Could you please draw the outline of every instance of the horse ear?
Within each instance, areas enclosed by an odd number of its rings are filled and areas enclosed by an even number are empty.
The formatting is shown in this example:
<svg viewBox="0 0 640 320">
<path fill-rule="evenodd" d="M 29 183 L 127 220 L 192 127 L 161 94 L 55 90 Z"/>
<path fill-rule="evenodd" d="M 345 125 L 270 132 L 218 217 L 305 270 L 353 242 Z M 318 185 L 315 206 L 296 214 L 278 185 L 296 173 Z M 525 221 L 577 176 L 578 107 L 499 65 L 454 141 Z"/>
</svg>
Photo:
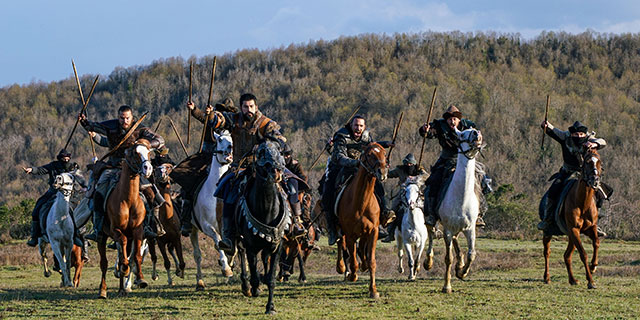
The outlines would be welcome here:
<svg viewBox="0 0 640 320">
<path fill-rule="evenodd" d="M 215 139 L 218 140 L 219 140 L 220 136 L 219 134 L 214 131 L 213 134 Z"/>
</svg>

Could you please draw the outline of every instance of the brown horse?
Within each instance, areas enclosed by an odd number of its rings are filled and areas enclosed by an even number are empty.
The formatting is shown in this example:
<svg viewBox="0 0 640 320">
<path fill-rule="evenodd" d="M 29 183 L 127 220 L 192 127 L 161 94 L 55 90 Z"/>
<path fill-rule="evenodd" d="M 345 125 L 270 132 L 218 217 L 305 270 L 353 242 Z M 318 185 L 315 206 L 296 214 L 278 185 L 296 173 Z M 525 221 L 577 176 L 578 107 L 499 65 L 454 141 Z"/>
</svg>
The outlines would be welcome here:
<svg viewBox="0 0 640 320">
<path fill-rule="evenodd" d="M 569 282 L 572 286 L 578 283 L 573 274 L 571 264 L 572 252 L 577 248 L 586 271 L 586 275 L 589 289 L 595 288 L 593 281 L 592 275 L 596 270 L 598 263 L 598 255 L 599 241 L 597 230 L 598 211 L 594 199 L 595 193 L 600 185 L 601 164 L 600 157 L 595 149 L 589 149 L 585 154 L 581 177 L 571 188 L 567 194 L 560 212 L 566 224 L 568 239 L 568 245 L 564 255 L 564 259 L 568 273 Z M 550 242 L 551 236 L 543 236 L 544 256 L 545 260 L 544 283 L 550 283 L 549 268 Z M 580 233 L 587 235 L 592 241 L 594 251 L 590 267 L 587 264 L 587 254 L 581 242 Z"/>
<path fill-rule="evenodd" d="M 379 298 L 375 281 L 376 262 L 375 255 L 376 245 L 378 238 L 378 227 L 380 223 L 380 208 L 374 193 L 374 187 L 377 179 L 382 181 L 386 178 L 388 169 L 386 163 L 385 150 L 379 143 L 371 142 L 360 157 L 360 162 L 358 170 L 355 176 L 346 187 L 337 204 L 337 213 L 343 236 L 339 239 L 338 250 L 337 271 L 341 274 L 346 271 L 343 259 L 343 253 L 348 250 L 349 258 L 349 271 L 345 276 L 348 280 L 353 282 L 357 281 L 358 262 L 356 255 L 356 242 L 360 239 L 358 253 L 362 262 L 362 271 L 370 270 L 370 278 L 369 293 L 371 298 Z"/>
<path fill-rule="evenodd" d="M 105 224 L 102 231 L 117 242 L 123 250 L 119 250 L 119 262 L 120 280 L 119 295 L 123 296 L 127 294 L 124 288 L 124 278 L 129 275 L 130 269 L 129 262 L 126 252 L 127 242 L 133 240 L 134 258 L 136 265 L 136 276 L 139 281 L 138 286 L 145 289 L 148 285 L 142 275 L 141 266 L 142 260 L 140 250 L 143 234 L 143 222 L 146 212 L 143 202 L 139 194 L 140 190 L 140 175 L 144 175 L 147 179 L 152 173 L 152 166 L 149 160 L 149 155 L 151 148 L 149 141 L 139 138 L 125 153 L 125 159 L 121 164 L 122 169 L 117 185 L 106 200 L 106 217 L 109 224 Z M 100 292 L 100 298 L 107 298 L 106 274 L 108 265 L 106 254 L 106 237 L 102 237 L 98 243 L 98 249 L 100 256 L 101 277 Z"/>
<path fill-rule="evenodd" d="M 159 218 L 166 233 L 165 234 L 150 242 L 149 249 L 153 264 L 152 279 L 157 280 L 156 264 L 157 260 L 154 244 L 157 243 L 163 258 L 165 270 L 167 270 L 168 284 L 173 286 L 173 281 L 171 277 L 170 269 L 171 265 L 170 260 L 167 254 L 167 246 L 174 250 L 179 262 L 176 268 L 176 275 L 181 278 L 184 278 L 185 263 L 183 257 L 183 251 L 180 236 L 180 221 L 178 215 L 174 212 L 169 175 L 173 169 L 173 165 L 166 163 L 155 168 L 154 173 L 154 179 L 157 187 L 164 198 L 165 202 L 159 209 Z"/>
<path fill-rule="evenodd" d="M 293 275 L 294 263 L 297 258 L 299 266 L 300 272 L 298 279 L 299 282 L 304 283 L 306 282 L 305 264 L 311 252 L 312 252 L 316 234 L 315 229 L 311 224 L 308 229 L 306 234 L 295 237 L 290 233 L 285 235 L 283 239 L 283 248 L 282 257 L 280 263 L 280 270 L 278 276 L 278 281 L 288 281 L 292 273 Z M 304 241 L 303 237 L 308 237 L 308 241 Z"/>
</svg>

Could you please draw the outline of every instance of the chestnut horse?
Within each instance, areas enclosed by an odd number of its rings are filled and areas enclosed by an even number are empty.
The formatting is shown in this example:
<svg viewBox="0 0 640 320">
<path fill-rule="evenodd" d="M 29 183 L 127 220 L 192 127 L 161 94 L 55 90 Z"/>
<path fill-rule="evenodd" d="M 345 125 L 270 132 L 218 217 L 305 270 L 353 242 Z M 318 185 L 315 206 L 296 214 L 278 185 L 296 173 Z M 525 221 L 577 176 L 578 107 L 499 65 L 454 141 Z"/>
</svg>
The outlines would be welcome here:
<svg viewBox="0 0 640 320">
<path fill-rule="evenodd" d="M 597 230 L 598 211 L 594 199 L 596 190 L 600 187 L 600 176 L 602 166 L 599 155 L 595 149 L 590 149 L 585 152 L 581 175 L 580 179 L 571 186 L 562 205 L 558 219 L 563 219 L 566 224 L 566 228 L 568 237 L 568 245 L 564 255 L 564 259 L 568 274 L 570 284 L 575 286 L 578 282 L 573 275 L 571 263 L 573 251 L 577 248 L 585 268 L 589 289 L 594 289 L 595 285 L 593 281 L 592 275 L 596 270 L 598 263 L 598 255 L 599 241 Z M 545 235 L 543 238 L 544 254 L 545 261 L 544 282 L 550 283 L 549 266 L 550 242 L 552 235 Z M 590 267 L 587 264 L 587 254 L 581 242 L 580 236 L 581 232 L 591 239 L 594 251 Z"/>
<path fill-rule="evenodd" d="M 143 223 L 146 213 L 144 205 L 140 195 L 140 175 L 144 175 L 147 179 L 151 176 L 153 169 L 149 159 L 149 155 L 151 148 L 149 141 L 145 139 L 138 139 L 125 153 L 125 158 L 121 165 L 120 177 L 114 189 L 106 200 L 106 217 L 109 223 L 104 225 L 102 232 L 114 239 L 122 248 L 127 248 L 127 241 L 133 241 L 134 259 L 136 266 L 136 277 L 139 281 L 139 287 L 145 289 L 148 285 L 143 277 L 141 268 L 142 260 L 140 250 L 143 234 Z M 100 257 L 101 278 L 100 291 L 100 298 L 107 298 L 106 274 L 108 265 L 106 254 L 106 237 L 101 237 L 98 243 L 98 249 Z M 130 270 L 128 258 L 124 250 L 119 250 L 119 269 L 120 280 L 119 295 L 123 296 L 127 294 L 124 287 L 124 278 L 129 275 Z"/>
<path fill-rule="evenodd" d="M 156 242 L 163 258 L 165 269 L 167 273 L 167 280 L 169 285 L 173 285 L 170 269 L 171 265 L 170 260 L 167 254 L 167 247 L 174 249 L 179 262 L 176 267 L 176 275 L 181 278 L 184 278 L 185 263 L 183 257 L 183 251 L 180 236 L 180 220 L 173 207 L 173 201 L 171 197 L 171 184 L 169 179 L 169 175 L 173 169 L 173 165 L 166 163 L 155 168 L 154 173 L 154 179 L 159 190 L 164 198 L 165 202 L 159 209 L 159 218 L 166 233 L 154 240 L 150 241 L 149 249 L 153 265 L 152 270 L 152 279 L 156 281 L 158 277 L 156 269 L 157 258 L 154 245 Z"/>
<path fill-rule="evenodd" d="M 357 272 L 359 267 L 356 255 L 356 244 L 360 239 L 358 253 L 362 262 L 362 271 L 370 270 L 369 294 L 372 299 L 380 298 L 376 287 L 375 278 L 376 264 L 375 253 L 378 236 L 378 229 L 380 222 L 380 208 L 374 192 L 374 187 L 377 179 L 383 182 L 386 178 L 388 169 L 386 163 L 385 150 L 379 143 L 371 142 L 360 157 L 358 170 L 354 178 L 348 183 L 336 205 L 336 211 L 343 236 L 339 239 L 337 264 L 336 268 L 338 273 L 343 274 L 346 270 L 343 258 L 343 253 L 348 250 L 349 258 L 349 272 L 344 276 L 350 281 L 354 282 L 358 280 Z"/>
</svg>

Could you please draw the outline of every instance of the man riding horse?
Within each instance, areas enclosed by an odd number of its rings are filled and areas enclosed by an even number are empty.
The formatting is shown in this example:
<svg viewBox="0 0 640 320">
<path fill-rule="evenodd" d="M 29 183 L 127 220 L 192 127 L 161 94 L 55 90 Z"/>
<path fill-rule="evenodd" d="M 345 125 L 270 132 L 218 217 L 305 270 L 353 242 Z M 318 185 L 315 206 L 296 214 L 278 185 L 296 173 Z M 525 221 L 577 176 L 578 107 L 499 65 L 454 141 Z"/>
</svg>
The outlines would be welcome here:
<svg viewBox="0 0 640 320">
<path fill-rule="evenodd" d="M 120 166 L 125 157 L 125 150 L 133 145 L 137 139 L 147 139 L 155 150 L 164 148 L 164 139 L 150 129 L 143 126 L 137 127 L 121 145 L 116 150 L 112 150 L 126 137 L 135 122 L 133 116 L 131 107 L 124 105 L 118 109 L 118 119 L 114 119 L 101 122 L 92 122 L 87 120 L 83 113 L 78 116 L 81 124 L 88 132 L 92 131 L 105 136 L 108 142 L 108 146 L 112 151 L 107 161 L 99 164 L 94 167 L 94 173 L 97 177 L 95 187 L 93 194 L 94 202 L 94 233 L 87 235 L 88 239 L 96 241 L 101 237 L 105 214 L 104 209 L 104 202 L 110 185 L 115 183 L 119 177 L 120 173 Z M 142 179 L 141 183 L 153 188 L 155 195 L 156 202 L 154 206 L 160 206 L 164 201 L 157 188 L 144 179 Z M 145 219 L 145 237 L 153 237 L 158 236 L 149 227 L 150 214 Z M 157 231 L 162 234 L 162 228 Z"/>
<path fill-rule="evenodd" d="M 572 177 L 581 172 L 583 161 L 583 155 L 587 149 L 594 149 L 598 150 L 606 147 L 606 140 L 595 137 L 595 132 L 588 132 L 588 128 L 579 121 L 575 121 L 575 123 L 565 131 L 556 128 L 547 121 L 543 121 L 541 125 L 545 133 L 560 144 L 562 149 L 563 165 L 558 172 L 549 179 L 554 181 L 543 197 L 546 197 L 546 204 L 543 209 L 543 214 L 542 221 L 537 225 L 538 229 L 543 230 L 547 229 L 553 222 L 554 216 L 553 211 L 557 206 L 560 196 L 567 181 Z M 602 205 L 603 200 L 608 198 L 612 191 L 609 186 L 605 186 L 596 191 L 596 204 L 599 210 Z M 598 228 L 598 236 L 603 237 L 607 235 Z"/>
<path fill-rule="evenodd" d="M 282 151 L 287 139 L 281 134 L 279 124 L 262 114 L 259 110 L 256 97 L 250 93 L 245 93 L 240 98 L 240 112 L 225 112 L 215 111 L 211 120 L 208 121 L 208 127 L 217 130 L 228 130 L 231 134 L 233 141 L 233 154 L 240 156 L 235 156 L 232 164 L 238 172 L 247 165 L 254 147 L 263 141 L 270 140 L 278 142 Z M 222 239 L 219 243 L 219 247 L 230 255 L 234 255 L 236 230 L 235 221 L 235 205 L 239 195 L 239 184 L 242 179 L 235 179 L 238 175 L 230 170 L 221 180 L 215 193 L 216 197 L 224 199 L 222 229 Z M 299 202 L 292 204 L 293 213 L 297 220 L 300 221 L 301 210 Z M 291 181 L 288 187 L 290 198 L 297 197 L 297 189 L 293 190 Z M 188 103 L 190 109 L 194 103 Z"/>
<path fill-rule="evenodd" d="M 49 175 L 48 183 L 50 188 L 38 199 L 32 212 L 31 237 L 26 244 L 34 248 L 38 243 L 38 238 L 43 235 L 40 222 L 41 218 L 40 215 L 44 205 L 56 197 L 57 190 L 53 186 L 56 176 L 62 173 L 68 172 L 74 175 L 74 182 L 78 183 L 82 188 L 86 188 L 86 180 L 76 172 L 79 168 L 78 164 L 74 162 L 70 162 L 71 153 L 62 148 L 56 157 L 57 160 L 39 167 L 34 167 L 24 168 L 25 173 L 33 175 Z M 76 229 L 74 239 L 75 244 L 83 248 L 83 259 L 88 260 L 86 249 L 86 241 L 79 238 Z"/>
<path fill-rule="evenodd" d="M 424 169 L 418 167 L 417 161 L 412 153 L 408 153 L 402 161 L 402 165 L 398 165 L 394 169 L 389 171 L 388 178 L 398 178 L 397 185 L 399 189 L 398 193 L 393 197 L 392 204 L 392 208 L 396 214 L 396 218 L 388 227 L 388 236 L 381 241 L 385 242 L 390 242 L 395 241 L 395 230 L 402 222 L 404 211 L 400 208 L 404 194 L 402 186 L 404 184 L 408 177 L 413 177 L 427 173 Z"/>
<path fill-rule="evenodd" d="M 188 157 L 177 165 L 172 172 L 170 176 L 174 181 L 181 186 L 182 209 L 181 212 L 181 234 L 186 237 L 190 234 L 192 227 L 191 223 L 193 210 L 193 203 L 196 190 L 201 183 L 206 179 L 208 172 L 208 168 L 211 162 L 215 148 L 215 140 L 213 132 L 217 129 L 208 126 L 207 131 L 204 136 L 202 151 Z M 192 116 L 200 122 L 204 124 L 209 120 L 213 119 L 215 115 L 212 111 L 214 110 L 222 112 L 236 112 L 237 110 L 231 98 L 226 98 L 223 102 L 217 103 L 214 107 L 208 106 L 205 113 L 193 104 L 187 104 Z"/>
<path fill-rule="evenodd" d="M 424 208 L 426 219 L 425 223 L 430 226 L 434 227 L 439 218 L 437 212 L 438 205 L 443 194 L 442 190 L 447 179 L 452 176 L 456 166 L 458 150 L 458 138 L 454 129 L 461 131 L 471 128 L 476 128 L 476 124 L 468 119 L 464 119 L 462 114 L 456 106 L 452 105 L 445 111 L 441 119 L 437 119 L 430 123 L 423 124 L 419 129 L 419 134 L 424 137 L 431 139 L 437 138 L 442 150 L 439 157 L 435 163 L 431 168 L 431 173 L 426 182 L 425 203 Z M 481 216 L 482 211 L 476 222 L 476 226 L 483 227 L 485 224 Z"/>
<path fill-rule="evenodd" d="M 354 176 L 358 168 L 360 155 L 371 142 L 375 142 L 366 126 L 366 121 L 364 116 L 358 114 L 353 117 L 350 123 L 346 125 L 335 133 L 333 137 L 333 151 L 329 162 L 327 177 L 324 184 L 323 197 L 323 207 L 326 213 L 325 215 L 329 237 L 329 245 L 335 244 L 338 238 L 337 228 L 338 222 L 334 207 L 337 194 L 340 188 L 350 177 Z M 379 204 L 383 212 L 381 219 L 381 225 L 385 226 L 395 218 L 395 213 L 387 206 L 387 202 L 384 195 L 384 189 L 382 183 L 376 179 L 375 190 L 375 194 Z M 387 148 L 392 145 L 390 142 L 382 141 L 378 142 L 382 147 Z"/>
</svg>

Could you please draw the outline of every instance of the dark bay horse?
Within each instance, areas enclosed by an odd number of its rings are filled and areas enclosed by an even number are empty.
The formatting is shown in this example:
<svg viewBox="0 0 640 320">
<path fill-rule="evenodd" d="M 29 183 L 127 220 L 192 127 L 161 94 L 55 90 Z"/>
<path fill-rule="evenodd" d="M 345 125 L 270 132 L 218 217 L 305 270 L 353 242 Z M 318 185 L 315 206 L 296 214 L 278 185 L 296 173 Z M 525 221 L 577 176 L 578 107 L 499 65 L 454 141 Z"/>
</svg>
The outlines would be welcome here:
<svg viewBox="0 0 640 320">
<path fill-rule="evenodd" d="M 576 285 L 578 282 L 575 278 L 572 271 L 571 260 L 573 251 L 577 248 L 584 266 L 589 289 L 594 289 L 595 285 L 593 281 L 592 275 L 596 270 L 598 263 L 598 255 L 599 241 L 597 230 L 598 211 L 595 202 L 594 198 L 596 190 L 600 187 L 600 177 L 602 170 L 602 166 L 599 155 L 595 149 L 590 149 L 585 152 L 583 165 L 580 179 L 574 183 L 567 194 L 560 211 L 560 219 L 563 219 L 566 224 L 566 228 L 568 237 L 568 245 L 564 255 L 564 259 L 568 274 L 570 285 Z M 550 283 L 549 268 L 550 242 L 552 235 L 545 235 L 543 238 L 544 254 L 545 261 L 544 282 Z M 580 236 L 581 232 L 591 239 L 594 251 L 590 266 L 587 265 L 588 256 L 581 242 Z"/>
<path fill-rule="evenodd" d="M 347 185 L 338 201 L 336 210 L 343 236 L 339 239 L 338 250 L 337 271 L 341 274 L 346 271 L 343 259 L 344 252 L 348 250 L 349 258 L 349 271 L 346 275 L 346 279 L 353 282 L 357 281 L 358 262 L 356 255 L 356 246 L 359 239 L 358 254 L 362 262 L 362 271 L 370 270 L 369 296 L 375 299 L 380 297 L 376 287 L 375 278 L 376 264 L 375 253 L 378 236 L 378 227 L 380 223 L 380 208 L 374 192 L 374 187 L 377 179 L 381 181 L 385 180 L 388 172 L 386 163 L 385 150 L 380 144 L 374 142 L 369 144 L 360 157 L 360 163 L 356 175 Z"/>
<path fill-rule="evenodd" d="M 241 239 L 238 246 L 241 262 L 241 269 L 242 291 L 245 296 L 257 297 L 260 293 L 260 277 L 257 270 L 257 256 L 261 251 L 263 260 L 268 262 L 268 268 L 264 269 L 265 274 L 264 281 L 268 286 L 269 294 L 266 310 L 266 314 L 274 314 L 273 292 L 275 284 L 274 273 L 281 254 L 282 240 L 285 230 L 288 230 L 291 224 L 291 214 L 286 195 L 279 185 L 283 177 L 284 161 L 278 150 L 277 145 L 269 140 L 260 144 L 255 152 L 255 161 L 253 165 L 256 178 L 249 182 L 239 200 L 237 208 L 237 229 Z M 250 272 L 250 278 L 251 289 L 247 281 L 246 268 L 247 262 Z"/>
<path fill-rule="evenodd" d="M 125 159 L 121 164 L 122 170 L 117 184 L 106 200 L 106 217 L 109 223 L 104 225 L 102 232 L 114 239 L 122 248 L 127 248 L 128 241 L 133 241 L 133 248 L 135 252 L 134 258 L 136 265 L 136 277 L 139 281 L 139 287 L 144 288 L 148 285 L 143 278 L 141 267 L 142 260 L 140 250 L 143 234 L 143 222 L 146 213 L 144 205 L 140 195 L 140 175 L 144 175 L 147 179 L 152 173 L 153 169 L 149 159 L 149 155 L 151 148 L 149 141 L 139 138 L 125 153 Z M 107 298 L 106 274 L 108 265 L 106 254 L 106 237 L 102 237 L 98 243 L 98 249 L 100 257 L 101 278 L 100 291 L 100 298 Z M 119 251 L 119 269 L 120 280 L 119 295 L 123 296 L 127 294 L 124 287 L 124 278 L 129 275 L 130 269 L 129 262 L 125 249 Z"/>
<path fill-rule="evenodd" d="M 316 232 L 314 226 L 310 225 L 306 233 L 295 238 L 291 233 L 285 234 L 280 265 L 280 271 L 278 274 L 278 281 L 288 281 L 291 274 L 293 274 L 295 261 L 297 260 L 300 271 L 299 274 L 298 281 L 302 283 L 306 282 L 305 264 L 310 254 L 313 250 L 313 246 L 315 242 Z M 308 237 L 307 241 L 302 237 Z"/>
<path fill-rule="evenodd" d="M 163 257 L 164 265 L 167 275 L 167 280 L 169 285 L 173 285 L 173 281 L 170 273 L 171 263 L 167 251 L 168 247 L 174 250 L 179 262 L 176 268 L 176 275 L 181 278 L 184 278 L 185 263 L 183 256 L 183 249 L 181 243 L 180 220 L 174 209 L 171 194 L 171 185 L 169 175 L 173 169 L 173 165 L 166 163 L 159 166 L 154 169 L 154 177 L 155 183 L 164 198 L 165 202 L 159 209 L 159 218 L 166 233 L 154 240 L 149 241 L 149 249 L 153 265 L 153 280 L 157 279 L 156 265 L 157 259 L 154 244 L 157 244 Z"/>
</svg>

